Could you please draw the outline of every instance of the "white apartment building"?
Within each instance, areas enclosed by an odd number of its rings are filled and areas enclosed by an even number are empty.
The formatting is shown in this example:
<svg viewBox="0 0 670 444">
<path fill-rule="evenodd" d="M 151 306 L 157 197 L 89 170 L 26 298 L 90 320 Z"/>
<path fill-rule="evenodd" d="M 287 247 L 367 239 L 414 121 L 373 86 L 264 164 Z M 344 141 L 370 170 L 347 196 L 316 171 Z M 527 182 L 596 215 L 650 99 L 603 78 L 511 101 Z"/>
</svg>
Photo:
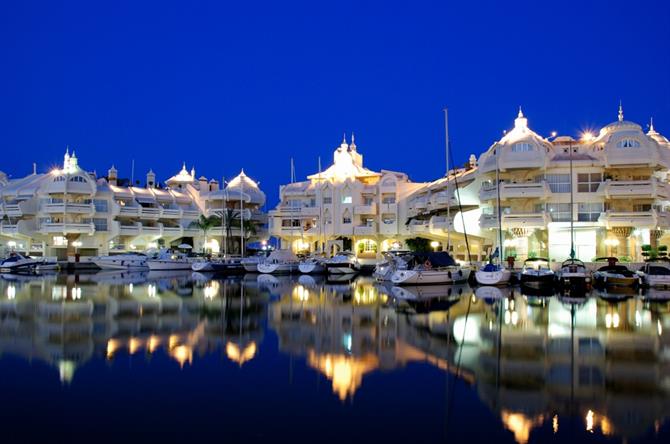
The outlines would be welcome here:
<svg viewBox="0 0 670 444">
<path fill-rule="evenodd" d="M 81 168 L 75 153 L 66 152 L 62 167 L 46 173 L 36 173 L 17 179 L 9 179 L 4 173 L 0 173 L 0 250 L 14 250 L 34 255 L 54 256 L 64 260 L 78 253 L 83 256 L 129 251 L 143 251 L 147 249 L 189 243 L 197 252 L 206 249 L 217 253 L 221 248 L 221 240 L 235 236 L 235 241 L 229 243 L 232 250 L 239 249 L 240 240 L 239 215 L 243 215 L 247 229 L 244 235 L 245 241 L 265 237 L 265 216 L 260 212 L 265 202 L 265 194 L 243 172 L 222 189 L 214 178 L 209 181 L 203 177 L 196 179 L 194 169 L 189 174 L 184 165 L 180 172 L 166 181 L 166 187 L 160 187 L 152 170 L 146 174 L 146 186 L 140 187 L 120 180 L 113 166 L 105 179 Z M 206 234 L 197 224 L 200 215 L 221 216 L 225 207 L 230 218 L 238 220 L 209 229 Z"/>
<path fill-rule="evenodd" d="M 670 167 L 670 142 L 656 131 L 651 123 L 646 134 L 640 125 L 625 120 L 621 107 L 617 120 L 601 129 L 597 134 L 584 133 L 578 140 L 565 136 L 544 138 L 530 129 L 526 118 L 520 110 L 513 127 L 480 156 L 476 166 L 450 175 L 451 181 L 441 179 L 419 190 L 409 198 L 408 206 L 414 209 L 410 226 L 417 225 L 423 236 L 446 244 L 448 238 L 443 226 L 453 227 L 451 244 L 460 258 L 465 258 L 463 233 L 467 233 L 474 256 L 486 256 L 497 244 L 498 218 L 496 176 L 499 181 L 500 207 L 504 254 L 523 259 L 529 256 L 541 256 L 560 262 L 569 256 L 571 245 L 571 219 L 574 226 L 574 241 L 577 257 L 589 262 L 595 257 L 612 255 L 640 260 L 640 245 L 670 245 L 670 211 L 670 185 L 667 180 Z M 438 203 L 435 197 L 447 191 L 447 183 L 455 190 L 454 175 L 458 180 L 463 213 L 451 211 L 451 222 L 439 223 L 447 210 L 447 204 L 428 207 L 427 202 Z"/>
<path fill-rule="evenodd" d="M 406 174 L 387 170 L 373 171 L 363 166 L 363 156 L 358 152 L 353 135 L 350 144 L 344 139 L 334 152 L 332 165 L 323 171 L 308 176 L 307 180 L 280 186 L 280 202 L 275 209 L 269 212 L 269 233 L 280 239 L 282 248 L 291 248 L 295 253 L 324 252 L 329 254 L 343 250 L 351 250 L 361 258 L 374 259 L 379 252 L 402 246 L 405 239 L 410 235 L 406 223 L 408 218 L 407 197 L 426 184 L 411 182 Z"/>
</svg>

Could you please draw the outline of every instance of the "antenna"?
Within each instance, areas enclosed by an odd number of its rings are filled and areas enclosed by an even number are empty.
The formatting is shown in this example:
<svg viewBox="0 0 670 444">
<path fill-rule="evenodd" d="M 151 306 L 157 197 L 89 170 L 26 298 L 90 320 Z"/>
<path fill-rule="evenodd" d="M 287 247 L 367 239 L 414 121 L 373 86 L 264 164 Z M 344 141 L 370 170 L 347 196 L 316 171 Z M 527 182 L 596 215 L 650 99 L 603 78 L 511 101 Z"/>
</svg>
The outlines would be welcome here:
<svg viewBox="0 0 670 444">
<path fill-rule="evenodd" d="M 131 181 L 130 186 L 131 188 L 134 184 L 134 177 L 135 161 L 136 160 L 132 159 L 131 164 Z"/>
</svg>

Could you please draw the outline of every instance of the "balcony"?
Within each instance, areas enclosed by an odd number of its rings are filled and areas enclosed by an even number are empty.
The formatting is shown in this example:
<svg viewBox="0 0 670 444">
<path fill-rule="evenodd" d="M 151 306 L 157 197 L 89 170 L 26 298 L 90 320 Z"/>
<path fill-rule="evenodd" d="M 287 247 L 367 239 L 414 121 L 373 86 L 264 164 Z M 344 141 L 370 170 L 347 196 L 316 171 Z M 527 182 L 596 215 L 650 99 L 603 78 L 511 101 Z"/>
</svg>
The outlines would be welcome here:
<svg viewBox="0 0 670 444">
<path fill-rule="evenodd" d="M 551 221 L 549 214 L 546 212 L 538 212 L 536 213 L 508 213 L 502 215 L 502 225 L 503 229 L 518 228 L 539 228 L 541 229 L 546 228 L 547 224 Z"/>
<path fill-rule="evenodd" d="M 119 214 L 121 215 L 134 216 L 138 216 L 140 212 L 141 207 L 137 206 L 121 206 L 120 209 Z"/>
<path fill-rule="evenodd" d="M 412 220 L 409 225 L 409 231 L 414 234 L 425 233 L 429 232 L 429 223 L 428 221 L 420 220 Z"/>
<path fill-rule="evenodd" d="M 481 229 L 492 228 L 497 228 L 498 224 L 496 215 L 492 214 L 486 214 L 482 213 L 479 220 L 480 227 Z"/>
<path fill-rule="evenodd" d="M 160 226 L 145 226 L 141 225 L 140 228 L 140 234 L 143 235 L 156 236 L 160 236 L 162 232 L 162 227 Z"/>
<path fill-rule="evenodd" d="M 10 236 L 18 234 L 18 225 L 16 224 L 7 224 L 3 222 L 4 223 L 0 223 L 0 235 L 3 235 Z"/>
<path fill-rule="evenodd" d="M 163 236 L 170 237 L 179 237 L 182 235 L 182 231 L 183 231 L 182 227 L 169 227 L 163 226 L 162 229 Z"/>
<path fill-rule="evenodd" d="M 376 233 L 376 224 L 370 224 L 372 225 L 368 225 L 356 226 L 354 228 L 354 234 L 357 235 L 375 235 Z"/>
<path fill-rule="evenodd" d="M 93 214 L 95 211 L 95 206 L 91 203 L 66 203 L 47 203 L 43 205 L 42 209 L 45 213 L 52 214 Z"/>
<path fill-rule="evenodd" d="M 139 230 L 140 223 L 135 223 L 137 224 L 127 225 L 120 225 L 119 228 L 119 234 L 122 235 L 130 235 L 132 236 L 139 235 Z"/>
<path fill-rule="evenodd" d="M 371 215 L 376 214 L 377 212 L 377 207 L 376 203 L 369 203 L 371 204 L 357 205 L 355 206 L 354 210 L 356 214 Z"/>
<path fill-rule="evenodd" d="M 95 226 L 91 223 L 42 223 L 40 229 L 41 233 L 61 233 L 65 234 L 70 233 L 78 233 L 93 234 L 95 231 Z"/>
<path fill-rule="evenodd" d="M 450 195 L 445 192 L 440 192 L 435 194 L 430 198 L 429 205 L 432 208 L 444 208 L 448 206 L 455 206 L 459 203 L 453 196 L 453 194 Z"/>
<path fill-rule="evenodd" d="M 484 201 L 495 200 L 497 199 L 497 190 L 495 186 L 495 185 L 486 184 L 481 187 L 479 191 L 479 197 L 480 201 Z"/>
<path fill-rule="evenodd" d="M 177 208 L 163 208 L 162 207 L 160 216 L 161 218 L 170 219 L 176 219 L 181 218 L 182 212 L 182 210 Z"/>
<path fill-rule="evenodd" d="M 445 216 L 432 216 L 429 221 L 429 227 L 431 232 L 435 232 L 441 230 L 446 232 L 452 229 L 452 224 L 449 219 Z"/>
<path fill-rule="evenodd" d="M 157 220 L 159 217 L 161 213 L 161 209 L 156 207 L 142 207 L 140 210 L 140 216 L 142 219 Z"/>
<path fill-rule="evenodd" d="M 184 218 L 193 219 L 198 218 L 200 214 L 200 211 L 196 209 L 183 209 L 182 211 L 182 215 Z"/>
<path fill-rule="evenodd" d="M 22 215 L 23 214 L 18 203 L 14 203 L 10 204 L 6 203 L 2 204 L 2 209 L 5 215 L 17 217 Z"/>
<path fill-rule="evenodd" d="M 516 183 L 500 182 L 500 200 L 517 199 L 524 199 L 533 198 L 546 199 L 551 195 L 551 191 L 546 182 L 522 182 Z M 488 185 L 482 187 L 479 192 L 479 197 L 481 201 L 497 200 L 497 191 L 495 185 Z"/>
<path fill-rule="evenodd" d="M 183 235 L 186 236 L 195 236 L 200 234 L 201 232 L 201 230 L 199 228 L 195 227 L 186 227 L 188 228 L 183 228 Z"/>
<path fill-rule="evenodd" d="M 606 198 L 610 199 L 651 198 L 667 199 L 669 196 L 669 189 L 668 184 L 654 179 L 648 180 L 624 181 L 618 181 L 606 180 L 604 184 L 604 193 Z"/>
<path fill-rule="evenodd" d="M 608 228 L 619 227 L 653 228 L 657 226 L 659 219 L 656 210 L 642 211 L 614 211 L 610 210 L 600 214 L 598 221 Z M 661 218 L 663 222 L 666 218 Z"/>
<path fill-rule="evenodd" d="M 396 214 L 398 209 L 397 208 L 397 204 L 395 203 L 381 203 L 379 209 L 380 214 Z"/>
</svg>

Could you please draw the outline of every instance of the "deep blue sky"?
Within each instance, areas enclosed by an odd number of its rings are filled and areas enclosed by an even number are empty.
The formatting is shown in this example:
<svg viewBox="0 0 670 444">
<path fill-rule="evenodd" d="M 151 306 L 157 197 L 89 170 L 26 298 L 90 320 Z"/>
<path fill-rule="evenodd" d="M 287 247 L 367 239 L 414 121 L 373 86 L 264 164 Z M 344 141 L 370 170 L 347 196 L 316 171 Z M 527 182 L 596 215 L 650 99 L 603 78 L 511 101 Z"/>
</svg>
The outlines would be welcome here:
<svg viewBox="0 0 670 444">
<path fill-rule="evenodd" d="M 151 166 L 163 180 L 178 170 L 183 159 L 201 175 L 227 177 L 243 168 L 260 182 L 274 206 L 280 185 L 290 178 L 290 156 L 295 157 L 298 178 L 316 171 L 319 154 L 327 166 L 343 132 L 354 132 L 368 168 L 407 171 L 414 180 L 432 180 L 444 173 L 443 106 L 449 106 L 451 138 L 460 163 L 472 152 L 479 153 L 511 126 L 518 106 L 522 105 L 532 128 L 545 135 L 554 130 L 569 134 L 615 120 L 619 99 L 623 101 L 626 118 L 645 124 L 653 115 L 656 129 L 670 136 L 670 1 L 546 1 L 338 2 L 158 2 L 112 1 L 55 2 L 7 1 L 0 3 L 0 145 L 5 154 L 0 169 L 16 176 L 29 173 L 34 160 L 41 171 L 61 161 L 66 144 L 75 148 L 84 167 L 103 173 L 113 163 L 128 178 L 132 157 L 136 159 L 136 177 L 142 178 Z"/>
</svg>

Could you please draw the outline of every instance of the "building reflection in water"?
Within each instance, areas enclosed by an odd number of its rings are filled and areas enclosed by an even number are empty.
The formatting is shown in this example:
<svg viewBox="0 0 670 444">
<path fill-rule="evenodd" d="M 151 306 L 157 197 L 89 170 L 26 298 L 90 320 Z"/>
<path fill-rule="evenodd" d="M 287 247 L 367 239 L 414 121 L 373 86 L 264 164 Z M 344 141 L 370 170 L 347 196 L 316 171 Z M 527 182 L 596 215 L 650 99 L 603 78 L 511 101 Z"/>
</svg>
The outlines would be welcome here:
<svg viewBox="0 0 670 444">
<path fill-rule="evenodd" d="M 408 288 L 386 287 L 366 278 L 335 282 L 309 276 L 292 277 L 256 276 L 216 280 L 190 272 L 177 274 L 111 273 L 42 277 L 4 276 L 0 283 L 0 354 L 44 361 L 58 370 L 62 382 L 71 382 L 79 366 L 96 356 L 112 361 L 121 353 L 130 355 L 164 353 L 181 366 L 195 365 L 197 357 L 218 353 L 239 367 L 256 359 L 263 339 L 265 320 L 278 337 L 280 351 L 300 360 L 330 381 L 335 398 L 351 403 L 370 373 L 389 371 L 417 362 L 433 366 L 467 384 L 519 443 L 532 442 L 534 432 L 560 434 L 576 423 L 586 433 L 631 439 L 659 431 L 670 411 L 669 345 L 670 299 L 662 291 L 645 296 L 593 295 L 583 300 L 525 295 L 514 289 L 472 289 L 467 286 Z M 448 386 L 446 403 L 448 425 L 452 409 L 458 408 L 458 393 Z"/>
</svg>

